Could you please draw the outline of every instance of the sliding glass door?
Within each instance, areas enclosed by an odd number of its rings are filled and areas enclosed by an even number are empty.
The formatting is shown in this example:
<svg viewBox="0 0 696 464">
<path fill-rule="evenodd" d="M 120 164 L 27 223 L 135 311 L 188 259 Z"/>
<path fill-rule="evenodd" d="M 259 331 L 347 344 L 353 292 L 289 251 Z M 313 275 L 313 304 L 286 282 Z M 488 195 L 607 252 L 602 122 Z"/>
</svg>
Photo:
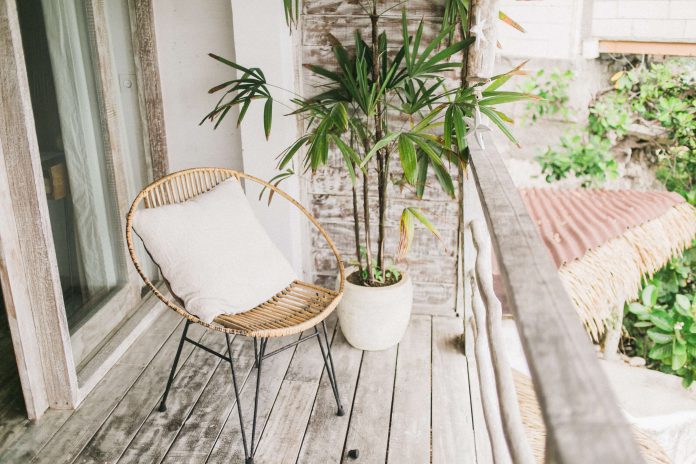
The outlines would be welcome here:
<svg viewBox="0 0 696 464">
<path fill-rule="evenodd" d="M 142 136 L 131 120 L 140 121 L 135 79 L 120 79 L 120 67 L 134 68 L 132 55 L 122 52 L 129 49 L 130 33 L 126 0 L 109 2 L 114 13 L 114 20 L 107 23 L 105 19 L 100 37 L 94 24 L 92 2 L 87 0 L 22 0 L 17 3 L 29 86 L 62 296 L 71 337 L 75 365 L 87 363 L 91 356 L 132 313 L 140 298 L 140 284 L 127 265 L 122 219 L 129 199 L 150 178 L 144 158 Z"/>
</svg>

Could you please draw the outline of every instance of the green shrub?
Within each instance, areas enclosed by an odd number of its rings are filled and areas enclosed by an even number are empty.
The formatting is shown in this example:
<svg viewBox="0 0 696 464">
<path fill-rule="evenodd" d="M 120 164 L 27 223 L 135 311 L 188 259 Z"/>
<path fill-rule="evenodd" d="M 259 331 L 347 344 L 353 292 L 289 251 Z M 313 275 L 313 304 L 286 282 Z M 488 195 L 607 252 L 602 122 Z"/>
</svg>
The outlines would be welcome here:
<svg viewBox="0 0 696 464">
<path fill-rule="evenodd" d="M 696 378 L 696 282 L 694 277 L 696 268 L 696 247 L 692 247 L 681 256 L 674 258 L 648 281 L 642 290 L 640 302 L 626 304 L 624 326 L 629 335 L 624 344 L 624 349 L 627 354 L 645 357 L 650 368 L 682 377 L 684 387 L 689 387 Z"/>
<path fill-rule="evenodd" d="M 545 153 L 535 159 L 542 165 L 546 174 L 546 181 L 550 183 L 565 178 L 570 172 L 583 180 L 583 186 L 587 187 L 598 181 L 603 181 L 607 178 L 615 178 L 617 174 L 617 166 L 616 162 L 609 152 L 611 144 L 608 140 L 595 135 L 586 136 L 576 135 L 562 137 L 560 147 L 556 148 L 549 147 Z"/>
<path fill-rule="evenodd" d="M 567 120 L 570 113 L 568 106 L 569 98 L 568 90 L 571 82 L 574 78 L 574 74 L 572 70 L 567 70 L 563 71 L 556 68 L 550 71 L 541 69 L 524 81 L 521 85 L 521 91 L 524 93 L 538 96 L 539 99 L 530 100 L 526 105 L 524 118 L 534 121 L 546 117 L 554 115 L 558 115 Z"/>
<path fill-rule="evenodd" d="M 588 123 L 579 133 L 571 137 L 591 141 L 593 136 L 600 137 L 617 145 L 629 136 L 629 128 L 634 123 L 661 127 L 667 134 L 647 140 L 641 139 L 635 148 L 643 151 L 656 166 L 656 177 L 671 191 L 677 192 L 686 198 L 689 203 L 696 205 L 696 87 L 695 83 L 696 65 L 693 61 L 671 60 L 665 62 L 639 66 L 616 73 L 612 78 L 613 87 L 596 98 L 589 107 Z M 562 142 L 560 148 L 551 148 L 538 159 L 549 183 L 572 174 L 585 179 L 585 186 L 604 181 L 607 176 L 606 168 L 612 165 L 606 161 L 611 155 L 611 144 L 594 145 L 586 150 L 580 150 L 573 144 L 568 145 Z M 605 151 L 588 156 L 588 151 L 606 147 Z M 569 170 L 562 169 L 569 165 Z"/>
</svg>

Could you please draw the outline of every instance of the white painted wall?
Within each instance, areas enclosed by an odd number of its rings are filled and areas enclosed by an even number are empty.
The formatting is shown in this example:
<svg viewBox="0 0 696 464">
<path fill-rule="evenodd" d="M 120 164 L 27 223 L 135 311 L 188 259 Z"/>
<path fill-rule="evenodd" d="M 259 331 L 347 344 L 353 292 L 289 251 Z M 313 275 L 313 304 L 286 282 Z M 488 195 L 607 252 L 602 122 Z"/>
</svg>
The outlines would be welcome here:
<svg viewBox="0 0 696 464">
<path fill-rule="evenodd" d="M 696 0 L 501 0 L 501 10 L 524 27 L 527 32 L 523 34 L 502 23 L 498 24 L 499 40 L 502 46 L 500 55 L 504 57 L 559 59 L 573 60 L 581 58 L 583 53 L 583 42 L 595 42 L 599 39 L 639 41 L 676 42 L 696 42 Z M 591 50 L 587 52 L 589 58 L 596 56 Z"/>
<path fill-rule="evenodd" d="M 584 0 L 532 0 L 528 1 L 510 0 L 501 0 L 500 9 L 525 28 L 526 33 L 522 33 L 503 23 L 498 24 L 499 41 L 502 47 L 500 51 L 500 56 L 513 57 L 559 59 L 571 59 L 579 54 L 581 45 L 581 26 Z"/>
<path fill-rule="evenodd" d="M 271 140 L 266 142 L 262 123 L 263 101 L 251 105 L 241 126 L 236 126 L 238 111 L 233 109 L 216 131 L 208 122 L 199 127 L 199 122 L 212 108 L 219 97 L 207 93 L 208 89 L 235 76 L 232 69 L 210 58 L 207 53 L 212 52 L 247 66 L 262 68 L 270 83 L 295 90 L 296 74 L 292 41 L 284 19 L 282 4 L 273 0 L 209 0 L 198 2 L 187 0 L 155 0 L 154 13 L 170 171 L 199 166 L 229 167 L 268 180 L 277 174 L 275 157 L 297 137 L 296 118 L 283 116 L 289 111 L 279 104 L 274 105 L 274 116 Z M 295 208 L 279 198 L 268 207 L 265 202 L 256 201 L 259 191 L 255 184 L 247 184 L 247 194 L 257 215 L 276 244 L 301 275 L 305 267 L 302 221 Z M 291 179 L 282 184 L 282 188 L 296 198 L 300 197 L 299 180 Z M 279 101 L 288 103 L 291 94 L 277 93 Z"/>
<path fill-rule="evenodd" d="M 269 140 L 265 138 L 263 127 L 263 100 L 251 105 L 240 128 L 244 171 L 265 180 L 269 180 L 278 173 L 276 157 L 298 137 L 297 118 L 284 116 L 290 111 L 292 94 L 278 90 L 277 86 L 294 92 L 298 88 L 299 62 L 296 58 L 293 39 L 300 31 L 291 36 L 285 22 L 282 4 L 276 0 L 231 0 L 234 31 L 235 50 L 237 62 L 247 67 L 257 67 L 262 69 L 268 83 L 273 85 L 270 90 L 274 98 L 272 131 Z M 266 202 L 252 202 L 252 206 L 273 240 L 302 275 L 308 266 L 307 228 L 300 212 L 284 199 L 276 198 L 268 207 Z M 300 199 L 300 183 L 296 175 L 281 183 L 281 188 L 295 198 Z M 248 185 L 247 194 L 250 199 L 258 196 L 259 188 L 255 185 Z"/>
<path fill-rule="evenodd" d="M 200 121 L 212 108 L 219 97 L 206 92 L 210 88 L 230 77 L 230 69 L 210 58 L 207 54 L 211 52 L 233 59 L 235 50 L 230 0 L 207 0 L 203 3 L 186 0 L 155 0 L 154 8 L 157 48 L 162 86 L 163 103 L 168 152 L 171 172 L 190 167 L 205 166 L 225 167 L 241 170 L 243 166 L 241 151 L 240 133 L 235 124 L 237 115 L 230 112 L 227 120 L 215 131 L 209 123 L 199 126 Z"/>
<path fill-rule="evenodd" d="M 696 42 L 696 0 L 595 0 L 593 10 L 592 35 L 599 39 L 650 41 Z"/>
</svg>

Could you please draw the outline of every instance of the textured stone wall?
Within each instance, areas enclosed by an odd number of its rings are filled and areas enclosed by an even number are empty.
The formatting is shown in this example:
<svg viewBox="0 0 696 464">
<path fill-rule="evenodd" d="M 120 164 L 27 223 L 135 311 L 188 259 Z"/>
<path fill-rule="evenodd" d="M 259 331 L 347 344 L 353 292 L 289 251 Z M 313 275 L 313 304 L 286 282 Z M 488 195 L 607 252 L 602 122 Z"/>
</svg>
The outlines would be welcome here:
<svg viewBox="0 0 696 464">
<path fill-rule="evenodd" d="M 417 225 L 413 244 L 407 259 L 399 265 L 409 271 L 415 282 L 415 311 L 432 313 L 452 313 L 454 305 L 457 208 L 455 202 L 443 193 L 433 176 L 422 201 L 417 200 L 412 191 L 402 191 L 395 185 L 389 186 L 386 255 L 389 259 L 394 256 L 398 245 L 400 216 L 404 207 L 416 206 L 422 209 L 440 231 L 442 238 L 440 242 L 422 226 Z M 331 68 L 332 55 L 326 33 L 330 32 L 344 44 L 351 44 L 355 29 L 360 29 L 365 39 L 369 38 L 369 19 L 357 1 L 319 0 L 305 0 L 301 49 L 303 62 Z M 354 238 L 352 226 L 352 198 L 350 181 L 338 154 L 334 153 L 330 164 L 305 182 L 306 195 L 313 212 L 337 244 L 347 263 L 354 259 Z M 441 1 L 415 0 L 408 3 L 414 30 L 421 17 L 425 20 L 425 35 L 430 36 L 440 29 Z M 327 285 L 336 277 L 331 253 L 317 233 L 311 239 L 313 254 L 313 278 Z M 396 6 L 381 22 L 381 27 L 387 31 L 393 45 L 401 43 L 401 6 Z M 305 95 L 316 93 L 317 79 L 304 69 L 303 90 Z M 376 189 L 370 192 L 373 212 L 371 237 L 377 237 L 376 222 L 377 212 Z M 401 172 L 396 153 L 392 158 L 392 176 L 399 176 Z M 398 2 L 382 2 L 382 10 Z"/>
</svg>

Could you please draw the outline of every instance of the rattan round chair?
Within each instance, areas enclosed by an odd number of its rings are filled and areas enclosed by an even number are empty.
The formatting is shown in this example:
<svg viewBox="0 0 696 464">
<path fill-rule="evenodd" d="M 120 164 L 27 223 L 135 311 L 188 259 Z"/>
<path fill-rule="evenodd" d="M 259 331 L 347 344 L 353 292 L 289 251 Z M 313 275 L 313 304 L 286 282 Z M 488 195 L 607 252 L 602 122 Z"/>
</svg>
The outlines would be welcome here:
<svg viewBox="0 0 696 464">
<path fill-rule="evenodd" d="M 186 322 L 165 390 L 158 410 L 166 412 L 166 401 L 177 367 L 184 342 L 188 342 L 230 363 L 246 463 L 252 463 L 256 448 L 256 423 L 259 389 L 263 360 L 286 349 L 312 338 L 317 338 L 338 409 L 337 415 L 342 416 L 344 412 L 340 399 L 325 319 L 335 308 L 343 295 L 345 270 L 341 257 L 334 243 L 315 218 L 299 203 L 286 193 L 275 186 L 251 175 L 224 168 L 193 168 L 170 174 L 144 188 L 136 197 L 127 215 L 126 228 L 126 241 L 134 266 L 146 285 L 162 302 L 185 318 Z M 207 323 L 186 311 L 181 301 L 166 284 L 171 297 L 162 292 L 148 277 L 143 270 L 133 242 L 133 217 L 138 208 L 155 208 L 182 202 L 208 191 L 230 177 L 260 184 L 292 204 L 303 213 L 322 235 L 335 257 L 340 277 L 338 290 L 332 290 L 306 282 L 296 280 L 269 300 L 242 313 L 218 315 L 212 323 Z M 257 375 L 251 441 L 247 443 L 240 399 L 240 391 L 235 371 L 230 335 L 253 337 Z M 217 352 L 187 337 L 188 328 L 193 322 L 226 335 L 228 356 Z M 266 354 L 266 345 L 269 338 L 299 334 L 313 328 L 312 332 L 279 349 Z"/>
</svg>

